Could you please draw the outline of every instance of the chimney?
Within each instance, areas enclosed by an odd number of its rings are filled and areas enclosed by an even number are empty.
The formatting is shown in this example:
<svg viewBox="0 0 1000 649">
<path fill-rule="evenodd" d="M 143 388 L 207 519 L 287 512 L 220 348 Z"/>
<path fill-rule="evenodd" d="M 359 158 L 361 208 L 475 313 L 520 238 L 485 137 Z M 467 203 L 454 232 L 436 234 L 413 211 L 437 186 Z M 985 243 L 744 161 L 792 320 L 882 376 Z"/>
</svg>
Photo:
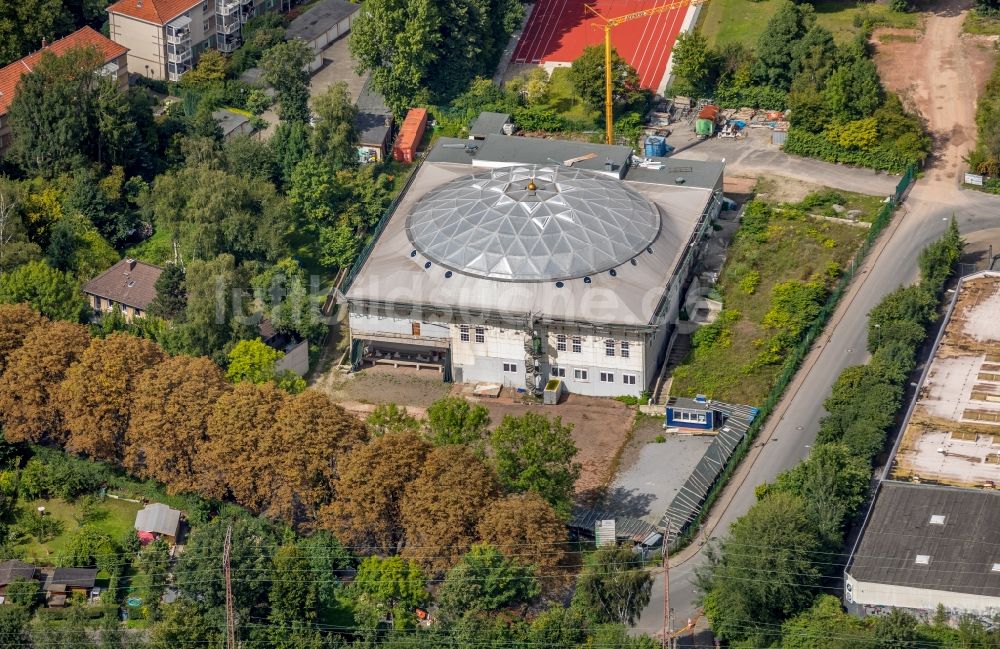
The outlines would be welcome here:
<svg viewBox="0 0 1000 649">
<path fill-rule="evenodd" d="M 45 49 L 47 46 L 47 40 L 44 36 L 41 41 L 41 49 Z"/>
<path fill-rule="evenodd" d="M 143 0 L 136 0 L 136 7 L 138 8 L 142 8 L 143 6 Z"/>
<path fill-rule="evenodd" d="M 134 270 L 134 269 L 136 265 L 136 260 L 132 258 L 126 258 L 125 262 L 126 260 L 127 267 L 129 271 Z"/>
</svg>

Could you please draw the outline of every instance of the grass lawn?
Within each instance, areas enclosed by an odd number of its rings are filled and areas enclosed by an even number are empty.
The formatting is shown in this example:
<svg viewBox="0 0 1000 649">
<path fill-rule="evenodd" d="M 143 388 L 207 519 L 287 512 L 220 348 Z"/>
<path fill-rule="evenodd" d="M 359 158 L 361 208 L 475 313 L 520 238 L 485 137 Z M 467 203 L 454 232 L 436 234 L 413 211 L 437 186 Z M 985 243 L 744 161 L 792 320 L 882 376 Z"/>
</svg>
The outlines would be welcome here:
<svg viewBox="0 0 1000 649">
<path fill-rule="evenodd" d="M 556 112 L 566 119 L 588 128 L 597 129 L 600 123 L 600 112 L 590 110 L 576 92 L 570 79 L 570 69 L 561 67 L 553 70 L 550 78 L 548 107 Z"/>
<path fill-rule="evenodd" d="M 723 45 L 728 43 L 741 42 L 754 47 L 768 22 L 780 6 L 780 0 L 763 0 L 759 2 L 748 0 L 712 0 L 705 5 L 699 20 L 700 29 L 711 45 Z M 866 13 L 881 25 L 904 28 L 918 28 L 920 24 L 920 14 L 893 12 L 883 5 L 858 3 L 846 0 L 821 0 L 813 3 L 818 23 L 832 31 L 839 42 L 847 40 L 860 30 L 853 24 L 856 16 Z"/>
<path fill-rule="evenodd" d="M 25 515 L 35 515 L 39 506 L 45 506 L 46 516 L 62 524 L 62 530 L 56 537 L 46 543 L 40 545 L 34 537 L 29 537 L 27 542 L 17 547 L 25 552 L 26 560 L 36 562 L 43 565 L 52 563 L 58 555 L 63 552 L 76 531 L 81 527 L 77 519 L 82 515 L 82 508 L 79 502 L 71 503 L 56 499 L 47 500 L 43 499 L 24 503 Z M 91 525 L 108 534 L 115 540 L 122 538 L 128 530 L 133 529 L 136 514 L 142 506 L 138 504 L 109 498 L 97 505 L 98 511 L 105 512 L 100 519 L 92 521 Z"/>
<path fill-rule="evenodd" d="M 1000 18 L 994 17 L 984 16 L 973 10 L 968 12 L 963 24 L 963 31 L 966 33 L 980 35 L 1000 35 Z"/>
<path fill-rule="evenodd" d="M 166 230 L 155 230 L 152 236 L 126 250 L 125 256 L 156 265 L 162 265 L 173 258 L 173 254 L 170 236 Z"/>
<path fill-rule="evenodd" d="M 781 208 L 774 212 L 768 224 L 763 243 L 752 240 L 735 240 L 731 246 L 717 288 L 726 310 L 734 310 L 737 314 L 716 343 L 694 349 L 688 359 L 676 369 L 670 393 L 679 396 L 706 394 L 712 398 L 734 403 L 758 405 L 764 401 L 781 371 L 781 362 L 765 364 L 757 362 L 774 332 L 763 326 L 762 320 L 771 307 L 772 290 L 777 284 L 793 280 L 805 282 L 824 278 L 828 287 L 835 281 L 829 274 L 829 268 L 845 269 L 868 231 L 863 227 L 808 217 L 803 212 L 823 213 L 822 205 L 794 210 L 792 205 L 774 205 Z M 868 221 L 873 217 L 877 202 L 871 203 L 867 197 L 853 198 L 846 203 L 862 210 L 862 205 L 870 206 Z M 759 273 L 759 282 L 750 293 L 742 282 L 753 272 Z"/>
</svg>

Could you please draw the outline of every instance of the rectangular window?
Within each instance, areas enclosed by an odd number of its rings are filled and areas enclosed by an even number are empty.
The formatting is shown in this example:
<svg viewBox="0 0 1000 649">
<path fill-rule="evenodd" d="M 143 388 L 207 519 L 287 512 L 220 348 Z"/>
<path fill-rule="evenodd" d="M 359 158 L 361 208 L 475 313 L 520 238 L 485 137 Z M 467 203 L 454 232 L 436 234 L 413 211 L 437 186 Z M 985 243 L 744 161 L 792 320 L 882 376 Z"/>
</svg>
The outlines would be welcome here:
<svg viewBox="0 0 1000 649">
<path fill-rule="evenodd" d="M 931 559 L 930 555 L 921 555 L 919 554 L 915 556 L 915 563 L 919 565 L 929 565 Z"/>
<path fill-rule="evenodd" d="M 616 344 L 614 340 L 610 339 L 605 341 L 605 352 L 606 356 L 611 357 L 615 356 Z"/>
<path fill-rule="evenodd" d="M 470 342 L 470 333 L 468 325 L 460 325 L 460 341 L 465 342 Z"/>
<path fill-rule="evenodd" d="M 635 385 L 637 379 L 636 375 L 628 374 L 623 374 L 622 378 L 624 384 L 629 385 Z"/>
<path fill-rule="evenodd" d="M 614 383 L 614 374 L 609 372 L 600 372 L 600 381 L 606 383 Z"/>
<path fill-rule="evenodd" d="M 628 341 L 621 341 L 620 346 L 620 354 L 622 358 L 628 358 L 630 355 L 630 345 Z"/>
<path fill-rule="evenodd" d="M 102 301 L 100 297 L 95 296 L 94 299 L 94 309 L 99 311 L 102 307 Z"/>
<path fill-rule="evenodd" d="M 557 335 L 556 339 L 557 341 L 556 347 L 557 351 L 561 351 L 565 352 L 567 350 L 566 341 L 566 335 Z"/>
<path fill-rule="evenodd" d="M 485 327 L 476 327 L 475 332 L 475 342 L 480 344 L 485 342 Z"/>
<path fill-rule="evenodd" d="M 702 423 L 703 425 L 707 421 L 705 413 L 701 413 L 697 414 L 697 419 L 698 423 Z"/>
<path fill-rule="evenodd" d="M 506 373 L 517 373 L 517 363 L 503 363 L 503 371 Z"/>
<path fill-rule="evenodd" d="M 421 336 L 421 323 L 417 322 L 411 322 L 411 334 L 414 336 Z"/>
<path fill-rule="evenodd" d="M 551 376 L 558 378 L 565 378 L 566 374 L 566 369 L 562 367 L 552 366 L 551 369 Z"/>
<path fill-rule="evenodd" d="M 574 337 L 572 340 L 572 353 L 582 353 L 582 341 L 580 337 Z"/>
<path fill-rule="evenodd" d="M 946 515 L 933 514 L 935 515 L 931 515 L 929 523 L 933 525 L 944 525 L 946 520 Z"/>
<path fill-rule="evenodd" d="M 210 21 L 206 20 L 203 23 L 203 33 L 207 33 L 206 34 L 210 32 Z"/>
<path fill-rule="evenodd" d="M 584 369 L 574 369 L 574 379 L 580 381 L 588 381 L 588 370 Z"/>
</svg>

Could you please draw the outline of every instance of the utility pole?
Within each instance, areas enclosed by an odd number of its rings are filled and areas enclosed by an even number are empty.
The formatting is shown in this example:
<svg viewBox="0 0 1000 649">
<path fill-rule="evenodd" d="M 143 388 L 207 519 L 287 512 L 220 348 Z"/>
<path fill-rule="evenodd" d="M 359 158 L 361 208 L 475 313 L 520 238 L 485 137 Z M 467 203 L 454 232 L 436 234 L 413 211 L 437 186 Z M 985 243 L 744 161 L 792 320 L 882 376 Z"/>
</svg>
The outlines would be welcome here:
<svg viewBox="0 0 1000 649">
<path fill-rule="evenodd" d="M 228 525 L 224 542 L 223 565 L 226 595 L 226 649 L 237 649 L 236 627 L 232 593 L 230 560 L 231 550 L 232 525 Z"/>
<path fill-rule="evenodd" d="M 664 573 L 664 599 L 663 628 L 662 649 L 670 649 L 672 642 L 670 636 L 672 633 L 672 626 L 671 615 L 669 599 L 669 521 L 666 521 L 663 542 L 662 558 Z"/>
</svg>

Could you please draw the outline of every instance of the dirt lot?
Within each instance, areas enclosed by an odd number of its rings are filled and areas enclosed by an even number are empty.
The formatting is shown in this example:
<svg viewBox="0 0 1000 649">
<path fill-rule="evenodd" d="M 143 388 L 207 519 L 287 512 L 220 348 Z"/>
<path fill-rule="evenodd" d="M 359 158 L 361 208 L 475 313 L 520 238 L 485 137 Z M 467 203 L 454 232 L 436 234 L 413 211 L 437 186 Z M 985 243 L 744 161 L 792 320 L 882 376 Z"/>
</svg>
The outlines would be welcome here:
<svg viewBox="0 0 1000 649">
<path fill-rule="evenodd" d="M 435 400 L 447 395 L 451 388 L 450 384 L 443 383 L 439 372 L 435 370 L 418 370 L 410 368 L 393 368 L 386 366 L 376 366 L 351 374 L 344 374 L 335 369 L 320 379 L 313 387 L 326 391 L 334 400 L 350 411 L 364 414 L 372 411 L 376 405 L 392 403 L 405 406 L 414 415 L 423 416 L 426 407 Z"/>
<path fill-rule="evenodd" d="M 928 176 L 931 181 L 952 183 L 964 169 L 962 158 L 976 141 L 975 103 L 967 99 L 978 95 L 990 74 L 996 55 L 992 47 L 994 37 L 962 35 L 962 24 L 971 2 L 965 0 L 950 0 L 936 5 L 927 17 L 924 34 L 911 30 L 875 30 L 871 40 L 876 49 L 875 58 L 884 86 L 898 93 L 908 106 L 916 109 L 925 120 L 935 140 L 935 153 Z M 975 90 L 969 88 L 970 77 Z"/>
</svg>

